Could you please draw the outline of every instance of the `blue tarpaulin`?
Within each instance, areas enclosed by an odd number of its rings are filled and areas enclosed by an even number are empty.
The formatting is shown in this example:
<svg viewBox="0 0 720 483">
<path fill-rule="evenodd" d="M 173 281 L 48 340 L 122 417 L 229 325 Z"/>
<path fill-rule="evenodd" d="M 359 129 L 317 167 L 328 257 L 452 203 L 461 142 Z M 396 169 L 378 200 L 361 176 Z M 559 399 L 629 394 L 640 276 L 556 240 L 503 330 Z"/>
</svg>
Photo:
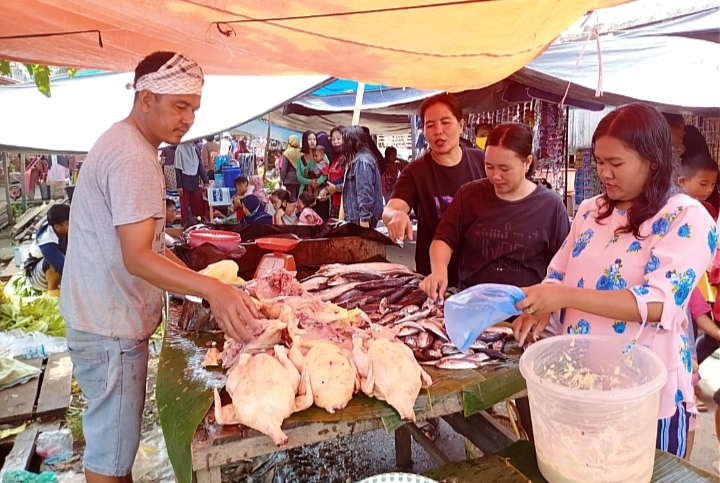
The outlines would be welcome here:
<svg viewBox="0 0 720 483">
<path fill-rule="evenodd" d="M 358 82 L 350 80 L 338 79 L 312 93 L 313 96 L 327 96 L 341 94 L 353 93 L 357 92 L 358 86 Z M 365 92 L 381 89 L 385 89 L 388 87 L 384 85 L 373 85 L 365 84 Z"/>
<path fill-rule="evenodd" d="M 267 137 L 267 129 L 268 125 L 266 121 L 260 120 L 255 120 L 237 127 L 233 129 L 239 131 L 258 137 Z M 281 141 L 286 142 L 291 135 L 295 135 L 302 136 L 302 133 L 297 131 L 280 127 L 281 126 L 272 125 L 270 138 Z"/>
</svg>

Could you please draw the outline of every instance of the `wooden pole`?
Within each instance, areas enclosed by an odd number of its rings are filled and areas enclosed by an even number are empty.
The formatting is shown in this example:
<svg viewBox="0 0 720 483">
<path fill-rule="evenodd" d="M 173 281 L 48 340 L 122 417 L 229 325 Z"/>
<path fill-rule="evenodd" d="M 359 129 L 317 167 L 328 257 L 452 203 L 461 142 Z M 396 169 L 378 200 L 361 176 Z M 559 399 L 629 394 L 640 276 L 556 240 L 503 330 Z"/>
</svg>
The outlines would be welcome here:
<svg viewBox="0 0 720 483">
<path fill-rule="evenodd" d="M 416 160 L 417 150 L 416 146 L 417 140 L 417 115 L 411 115 L 411 138 L 412 160 Z"/>
<path fill-rule="evenodd" d="M 3 153 L 2 166 L 4 174 L 5 188 L 5 194 L 9 226 L 12 227 L 14 223 L 13 216 L 11 199 L 9 191 L 10 184 L 9 173 L 8 161 L 10 158 L 10 152 L 5 152 L 7 153 Z"/>
<path fill-rule="evenodd" d="M 20 153 L 20 170 L 21 188 L 21 192 L 23 212 L 27 211 L 27 203 L 26 182 L 27 184 L 26 177 L 26 158 L 25 153 Z"/>
<path fill-rule="evenodd" d="M 358 90 L 357 90 L 355 103 L 352 120 L 352 125 L 355 126 L 359 124 L 360 114 L 362 106 L 362 102 L 364 94 L 365 87 L 365 83 L 358 83 Z"/>
<path fill-rule="evenodd" d="M 270 146 L 271 129 L 272 125 L 270 120 L 268 117 L 267 121 L 268 125 L 267 129 L 266 144 L 264 156 L 264 161 L 263 182 L 266 178 L 266 174 L 268 170 L 268 165 Z"/>
</svg>

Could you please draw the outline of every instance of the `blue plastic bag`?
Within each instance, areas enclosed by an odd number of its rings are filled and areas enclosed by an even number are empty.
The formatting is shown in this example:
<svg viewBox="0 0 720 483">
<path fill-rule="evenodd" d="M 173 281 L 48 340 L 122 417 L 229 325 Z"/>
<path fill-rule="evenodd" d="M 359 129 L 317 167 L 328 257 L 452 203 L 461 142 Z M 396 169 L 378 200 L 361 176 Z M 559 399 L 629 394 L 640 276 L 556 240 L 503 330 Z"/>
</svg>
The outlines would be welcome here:
<svg viewBox="0 0 720 483">
<path fill-rule="evenodd" d="M 514 286 L 501 284 L 481 284 L 469 288 L 447 299 L 444 305 L 445 323 L 447 331 L 452 343 L 461 351 L 466 351 L 472 343 L 476 341 L 479 335 L 488 328 L 510 317 L 515 316 L 522 313 L 515 308 L 515 304 L 526 297 L 524 293 L 520 288 Z"/>
</svg>

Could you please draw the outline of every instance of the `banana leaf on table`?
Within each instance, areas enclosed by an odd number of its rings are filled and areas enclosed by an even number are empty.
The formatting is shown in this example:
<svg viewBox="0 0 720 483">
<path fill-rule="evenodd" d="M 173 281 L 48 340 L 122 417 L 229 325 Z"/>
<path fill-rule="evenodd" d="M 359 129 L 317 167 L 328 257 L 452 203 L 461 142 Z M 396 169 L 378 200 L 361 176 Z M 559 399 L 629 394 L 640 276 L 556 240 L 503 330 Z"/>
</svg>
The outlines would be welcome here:
<svg viewBox="0 0 720 483">
<path fill-rule="evenodd" d="M 178 483 L 192 483 L 192 470 L 191 443 L 198 427 L 202 421 L 213 401 L 212 389 L 216 387 L 221 388 L 225 383 L 225 377 L 220 370 L 207 370 L 200 365 L 207 350 L 206 341 L 219 340 L 222 348 L 222 337 L 217 334 L 208 333 L 184 335 L 179 334 L 175 323 L 169 323 L 165 333 L 158 370 L 156 389 L 156 399 L 160 421 L 165 439 L 169 457 Z"/>
</svg>

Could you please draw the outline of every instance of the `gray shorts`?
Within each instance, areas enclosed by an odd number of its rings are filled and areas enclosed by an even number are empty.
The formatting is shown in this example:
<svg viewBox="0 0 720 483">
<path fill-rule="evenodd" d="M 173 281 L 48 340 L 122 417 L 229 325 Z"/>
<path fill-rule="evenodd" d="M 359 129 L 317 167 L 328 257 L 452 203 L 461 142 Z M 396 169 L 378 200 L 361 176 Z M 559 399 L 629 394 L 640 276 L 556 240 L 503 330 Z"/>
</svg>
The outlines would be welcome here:
<svg viewBox="0 0 720 483">
<path fill-rule="evenodd" d="M 148 358 L 148 340 L 137 340 L 108 337 L 75 330 L 67 326 L 67 343 L 73 366 L 73 373 L 82 391 L 83 398 L 87 401 L 88 407 L 83 416 L 83 428 L 86 444 L 83 463 L 86 469 L 104 476 L 122 477 L 130 474 L 140 442 L 141 425 L 145 399 Z"/>
</svg>

